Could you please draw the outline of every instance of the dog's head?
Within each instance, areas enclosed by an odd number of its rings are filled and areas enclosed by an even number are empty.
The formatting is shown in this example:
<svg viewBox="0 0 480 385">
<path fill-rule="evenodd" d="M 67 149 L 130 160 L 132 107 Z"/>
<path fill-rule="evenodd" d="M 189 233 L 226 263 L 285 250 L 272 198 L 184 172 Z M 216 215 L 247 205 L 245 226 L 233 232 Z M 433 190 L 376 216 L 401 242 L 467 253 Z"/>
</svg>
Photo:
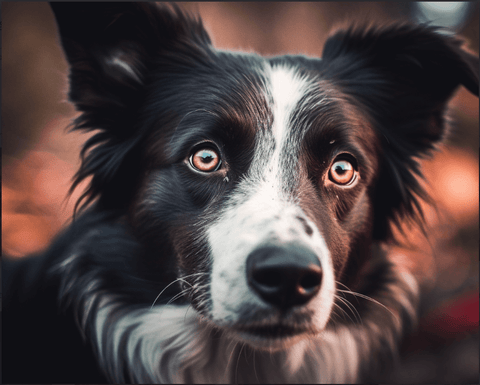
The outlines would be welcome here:
<svg viewBox="0 0 480 385">
<path fill-rule="evenodd" d="M 357 28 L 332 34 L 324 46 L 322 60 L 300 56 L 263 57 L 215 50 L 200 21 L 186 16 L 175 7 L 159 7 L 151 3 L 53 3 L 70 69 L 70 98 L 83 114 L 76 120 L 77 129 L 100 129 L 84 146 L 82 165 L 73 187 L 86 177 L 93 177 L 84 196 L 88 202 L 98 197 L 98 208 L 113 209 L 127 215 L 132 230 L 148 251 L 148 265 L 160 276 L 172 263 L 195 309 L 209 321 L 253 345 L 272 348 L 282 346 L 304 334 L 322 331 L 330 320 L 337 282 L 345 283 L 368 259 L 372 242 L 387 240 L 393 223 L 416 212 L 423 192 L 415 177 L 420 175 L 417 159 L 429 153 L 446 134 L 445 105 L 460 84 L 478 95 L 478 59 L 461 49 L 461 42 L 430 27 L 403 24 L 379 28 Z"/>
</svg>

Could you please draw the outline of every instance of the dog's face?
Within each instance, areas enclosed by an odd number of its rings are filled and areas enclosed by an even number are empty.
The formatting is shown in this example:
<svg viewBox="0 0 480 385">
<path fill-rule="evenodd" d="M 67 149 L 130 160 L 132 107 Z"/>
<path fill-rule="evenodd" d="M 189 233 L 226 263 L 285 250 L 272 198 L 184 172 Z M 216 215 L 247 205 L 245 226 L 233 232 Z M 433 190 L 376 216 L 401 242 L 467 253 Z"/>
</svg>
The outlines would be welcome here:
<svg viewBox="0 0 480 385">
<path fill-rule="evenodd" d="M 414 177 L 419 167 L 414 159 L 428 152 L 444 135 L 443 109 L 454 89 L 461 84 L 478 94 L 478 61 L 460 49 L 458 42 L 423 27 L 399 26 L 378 30 L 339 32 L 327 41 L 322 60 L 290 56 L 270 58 L 214 50 L 201 24 L 171 10 L 144 3 L 110 5 L 81 5 L 76 11 L 67 4 L 54 6 L 64 47 L 72 68 L 70 97 L 83 113 L 78 127 L 98 127 L 104 131 L 86 146 L 86 150 L 98 144 L 86 159 L 76 181 L 94 175 L 87 195 L 98 197 L 101 205 L 127 214 L 132 230 L 149 251 L 148 263 L 159 276 L 171 264 L 194 308 L 209 322 L 255 346 L 267 348 L 285 347 L 305 334 L 321 332 L 329 322 L 335 300 L 336 282 L 346 283 L 368 258 L 372 241 L 387 239 L 390 220 L 414 211 L 421 190 Z M 91 30 L 80 33 L 79 12 L 91 18 Z"/>
<path fill-rule="evenodd" d="M 160 139 L 152 140 L 148 152 L 154 165 L 145 175 L 133 212 L 135 223 L 142 227 L 141 233 L 157 234 L 167 228 L 174 247 L 185 289 L 190 289 L 194 307 L 217 325 L 230 329 L 250 340 L 261 340 L 268 329 L 268 344 L 308 332 L 317 332 L 325 327 L 333 305 L 336 279 L 340 277 L 352 246 L 358 236 L 371 237 L 372 207 L 372 186 L 376 173 L 379 142 L 367 118 L 343 98 L 338 90 L 322 79 L 319 61 L 312 60 L 311 69 L 294 60 L 272 59 L 217 52 L 209 65 L 210 70 L 200 67 L 179 88 L 196 83 L 189 95 L 175 95 L 171 97 L 188 99 L 188 103 L 171 103 L 180 121 L 169 128 L 162 127 Z M 152 88 L 162 89 L 162 80 Z"/>
</svg>

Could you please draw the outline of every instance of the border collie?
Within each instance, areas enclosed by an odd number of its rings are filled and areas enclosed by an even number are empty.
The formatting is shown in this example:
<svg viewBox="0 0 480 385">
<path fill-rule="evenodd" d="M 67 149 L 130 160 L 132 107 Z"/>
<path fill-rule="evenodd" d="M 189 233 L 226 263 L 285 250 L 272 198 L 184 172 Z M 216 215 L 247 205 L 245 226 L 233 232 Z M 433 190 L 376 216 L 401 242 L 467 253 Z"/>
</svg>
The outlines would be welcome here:
<svg viewBox="0 0 480 385">
<path fill-rule="evenodd" d="M 182 12 L 177 6 L 148 3 L 52 3 L 62 45 L 70 66 L 70 99 L 81 113 L 73 124 L 75 130 L 94 131 L 81 150 L 82 162 L 71 189 L 89 179 L 72 224 L 40 255 L 4 262 L 3 381 L 7 383 L 73 382 L 196 383 L 307 383 L 362 382 L 375 377 L 394 360 L 400 339 L 414 325 L 418 293 L 416 279 L 391 256 L 387 247 L 395 227 L 403 220 L 421 221 L 420 201 L 427 198 L 422 186 L 419 159 L 429 154 L 445 136 L 447 128 L 446 107 L 455 90 L 462 85 L 478 96 L 478 59 L 464 50 L 460 39 L 424 25 L 399 24 L 377 27 L 353 27 L 335 32 L 325 43 L 322 59 L 297 56 L 266 57 L 214 49 L 201 21 Z"/>
</svg>

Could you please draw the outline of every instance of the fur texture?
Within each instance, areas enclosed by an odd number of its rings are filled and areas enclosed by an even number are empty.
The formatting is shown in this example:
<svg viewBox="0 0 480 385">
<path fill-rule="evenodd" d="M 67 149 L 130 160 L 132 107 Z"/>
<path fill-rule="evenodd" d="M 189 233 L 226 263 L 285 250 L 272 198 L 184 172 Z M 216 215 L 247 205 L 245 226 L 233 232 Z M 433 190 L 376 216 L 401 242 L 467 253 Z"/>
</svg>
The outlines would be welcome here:
<svg viewBox="0 0 480 385">
<path fill-rule="evenodd" d="M 390 257 L 384 244 L 392 240 L 392 227 L 404 220 L 421 221 L 420 199 L 428 199 L 421 187 L 418 159 L 428 155 L 446 135 L 446 104 L 459 85 L 478 95 L 478 59 L 462 49 L 462 41 L 428 26 L 401 24 L 336 31 L 326 42 L 322 59 L 299 56 L 265 57 L 215 50 L 201 21 L 183 13 L 178 7 L 143 3 L 52 3 L 62 44 L 70 66 L 70 99 L 81 113 L 73 129 L 96 132 L 81 149 L 82 162 L 71 189 L 87 178 L 92 178 L 79 203 L 80 213 L 43 254 L 4 263 L 3 381 L 9 383 L 126 383 L 352 383 L 375 379 L 395 361 L 399 341 L 414 326 L 418 291 L 416 280 Z"/>
</svg>

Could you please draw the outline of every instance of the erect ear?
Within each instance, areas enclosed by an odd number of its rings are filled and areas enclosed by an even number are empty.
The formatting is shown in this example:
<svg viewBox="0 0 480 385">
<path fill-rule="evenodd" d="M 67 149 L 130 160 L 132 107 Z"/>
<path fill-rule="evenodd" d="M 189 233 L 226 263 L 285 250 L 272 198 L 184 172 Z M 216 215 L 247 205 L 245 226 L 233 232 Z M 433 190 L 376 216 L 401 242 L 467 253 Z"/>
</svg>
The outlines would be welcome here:
<svg viewBox="0 0 480 385">
<path fill-rule="evenodd" d="M 82 151 L 82 165 L 75 177 L 72 190 L 84 179 L 89 176 L 93 177 L 89 187 L 80 200 L 87 198 L 86 204 L 98 196 L 109 195 L 111 201 L 124 194 L 117 194 L 112 190 L 121 188 L 120 180 L 130 184 L 127 173 L 133 168 L 127 158 L 132 156 L 132 150 L 141 138 L 138 125 L 138 111 L 144 100 L 144 86 L 151 72 L 159 66 L 172 69 L 181 64 L 187 66 L 189 61 L 205 59 L 208 55 L 211 42 L 200 20 L 186 15 L 174 4 L 169 6 L 146 2 L 54 2 L 50 4 L 55 16 L 63 48 L 70 66 L 70 83 L 69 98 L 82 114 L 76 119 L 74 129 L 91 130 L 101 130 L 87 141 Z"/>
<path fill-rule="evenodd" d="M 323 52 L 322 69 L 324 76 L 341 89 L 351 102 L 358 103 L 371 119 L 382 141 L 384 162 L 376 194 L 377 227 L 374 231 L 377 238 L 384 238 L 387 234 L 386 221 L 399 219 L 397 214 L 412 214 L 420 207 L 415 196 L 427 197 L 416 180 L 415 174 L 421 176 L 416 158 L 429 153 L 444 136 L 447 125 L 445 115 L 447 103 L 457 88 L 462 85 L 476 96 L 479 92 L 479 58 L 462 49 L 463 41 L 457 37 L 440 32 L 438 28 L 421 25 L 397 24 L 392 26 L 380 28 L 354 28 L 336 33 L 326 41 Z"/>
<path fill-rule="evenodd" d="M 52 2 L 50 4 L 55 16 L 64 50 L 70 66 L 70 98 L 80 111 L 90 114 L 100 111 L 95 117 L 95 124 L 103 128 L 113 119 L 106 112 L 114 113 L 121 122 L 126 112 L 125 108 L 130 108 L 138 102 L 138 90 L 142 88 L 142 83 L 158 56 L 172 54 L 180 55 L 184 51 L 187 55 L 198 51 L 210 44 L 210 40 L 200 21 L 186 16 L 176 5 L 168 6 L 145 2 Z"/>
<path fill-rule="evenodd" d="M 384 134 L 408 140 L 413 146 L 412 150 L 422 151 L 441 138 L 444 128 L 443 114 L 446 103 L 458 86 L 463 85 L 471 92 L 478 95 L 479 89 L 479 58 L 461 49 L 462 41 L 458 38 L 441 34 L 433 27 L 402 24 L 383 28 L 353 29 L 339 32 L 328 39 L 324 46 L 323 57 L 325 64 L 325 75 L 341 88 L 348 95 L 352 96 L 366 107 L 372 116 L 385 130 Z"/>
</svg>

